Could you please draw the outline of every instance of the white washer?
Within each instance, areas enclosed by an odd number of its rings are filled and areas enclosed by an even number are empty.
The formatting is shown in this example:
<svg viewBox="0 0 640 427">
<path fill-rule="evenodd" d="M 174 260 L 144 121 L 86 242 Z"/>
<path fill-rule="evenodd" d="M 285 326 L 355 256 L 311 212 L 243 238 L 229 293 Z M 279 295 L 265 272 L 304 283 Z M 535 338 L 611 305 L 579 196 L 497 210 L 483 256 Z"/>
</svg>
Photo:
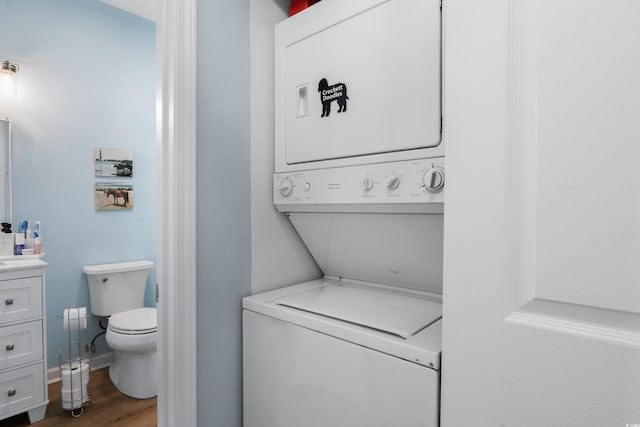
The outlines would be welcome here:
<svg viewBox="0 0 640 427">
<path fill-rule="evenodd" d="M 441 108 L 441 0 L 325 0 L 275 26 L 275 129 L 273 199 L 276 209 L 286 214 L 323 273 L 324 278 L 244 298 L 243 302 L 243 407 L 244 427 L 435 427 L 439 426 L 441 334 L 442 252 L 445 174 Z"/>
<path fill-rule="evenodd" d="M 246 297 L 243 302 L 244 427 L 437 427 L 439 423 L 439 377 L 441 346 L 441 304 L 434 295 L 353 281 L 325 278 Z"/>
</svg>

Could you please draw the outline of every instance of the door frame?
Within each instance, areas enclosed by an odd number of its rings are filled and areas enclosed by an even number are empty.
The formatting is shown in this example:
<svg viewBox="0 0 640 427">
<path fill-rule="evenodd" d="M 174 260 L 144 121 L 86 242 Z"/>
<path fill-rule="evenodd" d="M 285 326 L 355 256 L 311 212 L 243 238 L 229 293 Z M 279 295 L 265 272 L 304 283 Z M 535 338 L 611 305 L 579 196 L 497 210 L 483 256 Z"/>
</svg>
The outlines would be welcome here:
<svg viewBox="0 0 640 427">
<path fill-rule="evenodd" d="M 157 100 L 156 104 L 157 126 L 158 202 L 158 245 L 157 250 L 158 304 L 158 426 L 163 427 L 177 426 L 192 427 L 197 426 L 196 323 L 196 233 L 195 229 L 196 219 L 196 0 L 159 0 L 156 30 L 157 74 Z"/>
</svg>

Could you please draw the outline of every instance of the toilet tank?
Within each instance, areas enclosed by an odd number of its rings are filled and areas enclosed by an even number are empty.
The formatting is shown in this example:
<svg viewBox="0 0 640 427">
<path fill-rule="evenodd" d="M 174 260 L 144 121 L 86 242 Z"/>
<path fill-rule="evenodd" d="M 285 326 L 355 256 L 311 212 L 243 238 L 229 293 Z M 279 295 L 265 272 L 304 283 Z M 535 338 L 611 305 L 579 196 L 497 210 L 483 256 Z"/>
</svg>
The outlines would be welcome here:
<svg viewBox="0 0 640 427">
<path fill-rule="evenodd" d="M 115 313 L 144 307 L 144 300 L 146 284 L 149 272 L 154 265 L 153 261 L 144 260 L 138 261 L 84 266 L 83 271 L 87 278 L 90 297 L 90 310 L 93 315 L 100 316 L 109 316 Z"/>
</svg>

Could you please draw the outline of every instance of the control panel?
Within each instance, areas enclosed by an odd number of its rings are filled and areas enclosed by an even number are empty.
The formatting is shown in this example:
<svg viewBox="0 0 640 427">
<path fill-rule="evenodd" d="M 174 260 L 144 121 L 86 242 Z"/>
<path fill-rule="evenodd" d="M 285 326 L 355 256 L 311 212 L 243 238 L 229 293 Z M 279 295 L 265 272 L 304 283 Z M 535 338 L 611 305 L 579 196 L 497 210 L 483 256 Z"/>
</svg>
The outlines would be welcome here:
<svg viewBox="0 0 640 427">
<path fill-rule="evenodd" d="M 288 208 L 296 206 L 304 208 L 300 210 L 312 210 L 311 205 L 369 205 L 418 204 L 443 204 L 445 182 L 444 157 L 352 166 L 274 174 L 274 204 L 282 211 L 294 210 Z"/>
</svg>

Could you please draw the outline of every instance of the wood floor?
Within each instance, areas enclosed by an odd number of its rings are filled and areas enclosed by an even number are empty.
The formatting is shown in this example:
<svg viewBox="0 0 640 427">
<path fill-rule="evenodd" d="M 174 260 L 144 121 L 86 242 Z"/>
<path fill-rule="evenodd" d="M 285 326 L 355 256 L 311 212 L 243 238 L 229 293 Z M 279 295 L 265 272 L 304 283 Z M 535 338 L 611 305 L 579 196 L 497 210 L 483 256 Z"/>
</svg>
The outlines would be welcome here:
<svg viewBox="0 0 640 427">
<path fill-rule="evenodd" d="M 95 427 L 106 426 L 129 427 L 157 427 L 157 417 L 156 398 L 141 400 L 130 398 L 120 393 L 112 384 L 108 375 L 108 368 L 95 371 L 91 374 L 91 385 L 94 404 L 85 409 L 84 414 L 77 418 L 72 417 L 69 412 L 61 410 L 60 395 L 60 383 L 49 384 L 49 403 L 44 420 L 32 425 L 38 427 L 49 427 L 53 426 L 60 427 Z M 26 413 L 8 419 L 0 421 L 0 427 L 15 427 L 30 426 L 28 417 Z"/>
</svg>

